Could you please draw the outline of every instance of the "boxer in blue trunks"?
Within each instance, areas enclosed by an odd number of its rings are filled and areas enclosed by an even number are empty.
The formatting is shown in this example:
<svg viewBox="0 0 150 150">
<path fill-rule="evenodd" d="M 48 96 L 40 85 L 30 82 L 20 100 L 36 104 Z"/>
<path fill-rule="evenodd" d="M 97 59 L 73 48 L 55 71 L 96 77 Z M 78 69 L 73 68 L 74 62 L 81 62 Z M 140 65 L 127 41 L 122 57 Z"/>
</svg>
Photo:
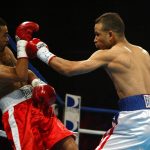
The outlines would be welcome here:
<svg viewBox="0 0 150 150">
<path fill-rule="evenodd" d="M 47 46 L 43 42 L 38 39 L 33 39 L 27 44 L 26 51 L 29 58 L 34 58 L 35 56 L 52 68 L 63 75 L 70 76 L 84 74 L 90 72 L 99 68 L 104 68 L 112 80 L 113 82 L 119 97 L 119 103 L 120 113 L 116 116 L 115 121 L 112 128 L 104 135 L 96 149 L 97 150 L 150 150 L 150 84 L 150 58 L 149 54 L 146 50 L 139 46 L 133 44 L 128 41 L 125 36 L 125 25 L 122 18 L 117 13 L 113 12 L 108 12 L 99 16 L 95 21 L 94 29 L 95 35 L 94 41 L 95 45 L 98 50 L 93 53 L 88 59 L 79 61 L 72 61 L 61 58 L 50 52 Z"/>
</svg>

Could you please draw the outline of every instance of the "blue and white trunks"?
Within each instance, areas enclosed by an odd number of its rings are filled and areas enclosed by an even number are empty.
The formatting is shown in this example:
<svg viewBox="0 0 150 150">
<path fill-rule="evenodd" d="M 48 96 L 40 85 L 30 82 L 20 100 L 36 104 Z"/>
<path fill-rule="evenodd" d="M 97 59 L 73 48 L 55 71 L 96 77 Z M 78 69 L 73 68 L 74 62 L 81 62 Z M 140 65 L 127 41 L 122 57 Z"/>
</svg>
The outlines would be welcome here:
<svg viewBox="0 0 150 150">
<path fill-rule="evenodd" d="M 141 95 L 130 96 L 122 99 L 118 101 L 120 111 L 114 118 L 112 125 L 113 127 L 106 132 L 101 140 L 100 144 L 99 145 L 95 150 L 150 150 L 150 94 L 148 95 L 141 94 Z"/>
</svg>

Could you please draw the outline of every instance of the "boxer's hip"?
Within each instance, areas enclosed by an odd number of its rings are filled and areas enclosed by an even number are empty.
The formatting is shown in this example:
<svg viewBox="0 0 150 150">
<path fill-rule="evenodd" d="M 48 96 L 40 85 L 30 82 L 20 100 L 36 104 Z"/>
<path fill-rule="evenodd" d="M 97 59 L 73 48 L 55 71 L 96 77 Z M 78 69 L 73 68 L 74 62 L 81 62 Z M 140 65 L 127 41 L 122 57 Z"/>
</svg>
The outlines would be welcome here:
<svg viewBox="0 0 150 150">
<path fill-rule="evenodd" d="M 30 85 L 26 85 L 8 94 L 0 99 L 0 108 L 2 111 L 2 113 L 6 112 L 8 109 L 30 98 L 31 98 L 32 92 L 32 86 Z"/>
<path fill-rule="evenodd" d="M 141 95 L 136 95 L 127 97 L 120 100 L 119 99 L 118 106 L 119 104 L 119 109 L 122 111 L 131 111 L 145 109 L 150 109 L 150 94 L 139 94 Z"/>
</svg>

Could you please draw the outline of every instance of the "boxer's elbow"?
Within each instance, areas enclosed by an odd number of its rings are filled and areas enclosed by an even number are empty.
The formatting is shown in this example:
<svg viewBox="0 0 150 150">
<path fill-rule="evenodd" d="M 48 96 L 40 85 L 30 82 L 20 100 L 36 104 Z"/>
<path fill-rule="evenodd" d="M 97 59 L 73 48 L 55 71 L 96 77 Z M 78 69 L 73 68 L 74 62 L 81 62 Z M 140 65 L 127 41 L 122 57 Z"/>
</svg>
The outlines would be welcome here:
<svg viewBox="0 0 150 150">
<path fill-rule="evenodd" d="M 27 82 L 28 80 L 28 78 L 26 77 L 19 77 L 19 79 L 17 79 L 21 82 Z"/>
<path fill-rule="evenodd" d="M 22 82 L 26 82 L 28 79 L 28 74 L 20 73 L 17 75 L 19 81 Z"/>
<path fill-rule="evenodd" d="M 75 65 L 73 63 L 69 62 L 70 63 L 57 63 L 49 65 L 54 69 L 54 70 L 63 75 L 66 76 L 70 77 L 76 75 L 77 74 L 77 70 Z"/>
<path fill-rule="evenodd" d="M 59 71 L 62 72 L 60 73 L 68 77 L 74 76 L 77 75 L 76 69 L 75 71 L 73 68 L 74 67 L 70 67 L 68 68 L 67 68 L 63 70 Z"/>
<path fill-rule="evenodd" d="M 71 71 L 66 71 L 68 70 L 61 72 L 61 74 L 66 75 L 64 76 L 70 77 L 74 75 Z"/>
</svg>

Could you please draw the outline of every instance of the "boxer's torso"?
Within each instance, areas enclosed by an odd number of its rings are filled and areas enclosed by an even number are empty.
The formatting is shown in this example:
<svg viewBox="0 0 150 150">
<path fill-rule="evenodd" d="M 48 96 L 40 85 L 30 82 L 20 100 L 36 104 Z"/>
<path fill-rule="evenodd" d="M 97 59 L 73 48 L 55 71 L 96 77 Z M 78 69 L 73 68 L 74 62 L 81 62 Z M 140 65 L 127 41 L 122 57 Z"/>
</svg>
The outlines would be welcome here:
<svg viewBox="0 0 150 150">
<path fill-rule="evenodd" d="M 143 49 L 140 47 L 134 45 L 128 44 L 119 44 L 115 46 L 115 49 L 113 53 L 116 53 L 116 58 L 108 64 L 107 68 L 106 69 L 112 80 L 115 86 L 120 99 L 126 97 L 134 95 L 143 94 L 150 94 L 150 58 L 148 52 L 147 52 Z"/>
<path fill-rule="evenodd" d="M 5 68 L 10 66 L 13 67 L 16 65 L 16 60 L 13 55 L 11 51 L 9 51 L 11 50 L 7 48 L 6 47 L 4 51 L 0 53 L 0 69 L 1 71 L 5 70 Z M 13 91 L 23 86 L 24 84 L 25 86 L 25 83 L 17 82 L 13 82 L 11 81 L 10 83 L 9 79 L 7 80 L 1 79 L 0 77 L 0 98 Z"/>
</svg>

